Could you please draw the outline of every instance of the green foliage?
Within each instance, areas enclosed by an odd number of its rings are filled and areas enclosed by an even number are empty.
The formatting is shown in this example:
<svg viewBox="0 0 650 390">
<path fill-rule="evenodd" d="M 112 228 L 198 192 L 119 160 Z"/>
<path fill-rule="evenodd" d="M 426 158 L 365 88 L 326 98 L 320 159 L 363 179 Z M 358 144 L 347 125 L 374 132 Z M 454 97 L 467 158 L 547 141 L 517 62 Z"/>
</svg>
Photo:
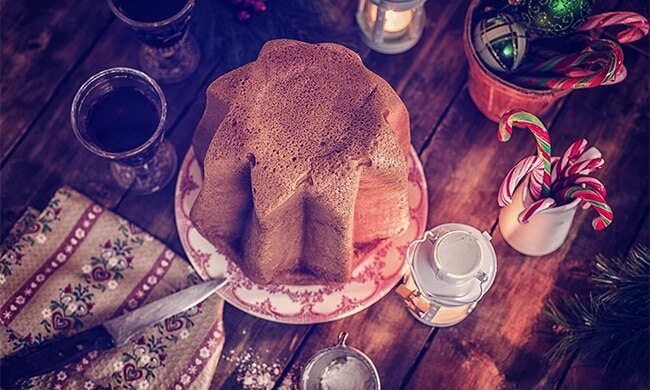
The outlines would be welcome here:
<svg viewBox="0 0 650 390">
<path fill-rule="evenodd" d="M 586 299 L 581 299 L 578 295 L 555 302 L 549 300 L 545 313 L 553 325 L 554 333 L 558 336 L 558 340 L 548 353 L 554 361 L 575 354 L 578 360 L 602 364 L 604 373 L 609 376 L 623 378 L 637 374 L 647 376 L 650 359 L 650 263 L 647 246 L 637 246 L 630 251 L 626 258 L 607 258 L 600 256 L 596 257 L 592 279 L 594 288 Z"/>
</svg>

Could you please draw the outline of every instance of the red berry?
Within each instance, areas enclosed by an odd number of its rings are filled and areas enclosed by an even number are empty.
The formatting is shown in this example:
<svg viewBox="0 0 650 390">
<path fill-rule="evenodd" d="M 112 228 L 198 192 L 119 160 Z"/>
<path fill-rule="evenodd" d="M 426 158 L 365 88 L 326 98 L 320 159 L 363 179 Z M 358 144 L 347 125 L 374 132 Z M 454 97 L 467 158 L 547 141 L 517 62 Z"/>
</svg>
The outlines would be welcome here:
<svg viewBox="0 0 650 390">
<path fill-rule="evenodd" d="M 242 22 L 247 20 L 250 19 L 251 16 L 249 12 L 245 10 L 240 10 L 237 15 L 237 19 Z"/>
<path fill-rule="evenodd" d="M 264 1 L 257 1 L 254 6 L 254 10 L 257 12 L 265 12 L 267 9 L 267 7 Z"/>
</svg>

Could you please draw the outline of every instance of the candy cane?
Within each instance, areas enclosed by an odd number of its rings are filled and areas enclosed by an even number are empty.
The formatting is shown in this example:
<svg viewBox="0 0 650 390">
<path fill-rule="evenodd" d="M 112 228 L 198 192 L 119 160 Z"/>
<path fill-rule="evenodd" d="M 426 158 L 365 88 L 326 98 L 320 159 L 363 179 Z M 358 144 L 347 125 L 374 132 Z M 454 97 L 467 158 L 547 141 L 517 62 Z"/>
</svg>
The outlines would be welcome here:
<svg viewBox="0 0 650 390">
<path fill-rule="evenodd" d="M 585 89 L 618 84 L 626 79 L 628 73 L 626 66 L 622 65 L 619 71 L 614 77 L 607 79 L 601 75 L 593 74 L 591 76 L 547 77 L 534 77 L 536 78 L 518 76 L 513 78 L 516 83 L 525 87 L 539 89 L 555 89 L 559 90 L 568 89 Z"/>
<path fill-rule="evenodd" d="M 552 190 L 553 193 L 557 193 L 563 189 L 568 187 L 579 186 L 591 189 L 598 193 L 604 198 L 608 197 L 607 196 L 607 192 L 605 187 L 603 183 L 598 179 L 588 175 L 584 174 L 580 174 L 568 177 L 553 183 Z"/>
<path fill-rule="evenodd" d="M 650 30 L 650 25 L 647 19 L 641 15 L 633 12 L 606 12 L 589 17 L 584 24 L 579 27 L 576 31 L 585 31 L 602 28 L 615 25 L 624 25 L 628 28 L 618 33 L 616 37 L 619 43 L 628 43 L 636 41 L 647 35 Z"/>
<path fill-rule="evenodd" d="M 579 52 L 568 54 L 547 53 L 547 58 L 537 62 L 530 62 L 518 68 L 520 73 L 524 72 L 529 74 L 540 73 L 547 73 L 564 74 L 568 71 L 573 71 L 588 68 L 595 64 L 609 63 L 611 55 L 611 51 L 615 49 L 615 43 L 605 40 L 594 40 L 587 42 L 585 49 Z"/>
<path fill-rule="evenodd" d="M 582 52 L 552 57 L 536 64 L 534 63 L 526 67 L 522 67 L 519 71 L 527 73 L 511 78 L 517 83 L 526 87 L 545 89 L 577 89 L 590 88 L 602 85 L 609 85 L 619 83 L 627 77 L 627 70 L 623 64 L 623 52 L 617 43 L 603 39 L 589 42 L 588 48 Z M 543 74 L 538 76 L 536 73 Z M 545 73 L 551 75 L 542 75 Z"/>
<path fill-rule="evenodd" d="M 556 170 L 556 174 L 553 178 L 553 182 L 560 179 L 565 177 L 566 172 L 569 167 L 575 164 L 585 162 L 583 161 L 602 159 L 602 154 L 598 148 L 594 147 L 590 147 L 590 148 L 583 152 L 576 158 L 567 162 L 561 170 L 558 165 Z M 577 174 L 581 172 L 573 172 Z"/>
<path fill-rule="evenodd" d="M 602 158 L 602 154 L 600 150 L 595 147 L 591 147 L 588 149 L 579 156 L 575 161 L 576 163 L 588 160 Z"/>
<path fill-rule="evenodd" d="M 523 224 L 528 222 L 532 216 L 541 212 L 549 208 L 554 206 L 556 203 L 553 198 L 544 198 L 539 200 L 538 200 L 527 207 L 518 215 L 518 221 Z"/>
<path fill-rule="evenodd" d="M 561 172 L 560 176 L 566 178 L 575 175 L 587 175 L 598 169 L 602 168 L 605 162 L 603 158 L 595 158 L 574 163 L 576 164 L 571 165 Z"/>
<path fill-rule="evenodd" d="M 588 175 L 583 174 L 579 174 L 564 179 L 556 183 L 556 193 L 567 187 L 577 186 L 581 186 L 585 188 L 589 188 L 600 194 L 603 198 L 607 198 L 607 192 L 605 187 L 603 183 L 598 179 Z"/>
<path fill-rule="evenodd" d="M 536 189 L 539 188 L 540 197 L 546 197 L 550 194 L 551 178 L 551 146 L 550 135 L 542 122 L 534 115 L 522 110 L 511 110 L 502 116 L 498 128 L 498 139 L 502 142 L 506 142 L 511 138 L 513 125 L 516 125 L 528 128 L 536 140 L 537 156 L 542 163 L 543 169 L 543 173 L 541 183 L 535 183 Z M 534 201 L 540 198 L 533 198 Z M 531 182 L 533 178 L 531 175 Z"/>
<path fill-rule="evenodd" d="M 541 190 L 543 184 L 544 176 L 544 169 L 541 163 L 540 166 L 530 172 L 530 179 L 528 185 L 528 190 L 530 194 L 532 199 L 541 199 L 542 195 Z"/>
<path fill-rule="evenodd" d="M 551 181 L 552 183 L 556 181 L 559 173 L 558 169 L 559 163 L 559 158 L 557 157 L 552 157 L 551 168 Z"/>
<path fill-rule="evenodd" d="M 563 154 L 558 164 L 557 168 L 560 172 L 564 170 L 569 164 L 571 162 L 575 161 L 584 151 L 588 142 L 586 139 L 582 138 L 573 142 L 567 149 Z"/>
<path fill-rule="evenodd" d="M 611 208 L 604 198 L 597 192 L 589 188 L 584 188 L 577 186 L 574 187 L 568 187 L 560 191 L 558 195 L 562 201 L 568 201 L 572 199 L 579 199 L 592 205 L 598 214 L 599 215 L 592 220 L 592 226 L 594 230 L 599 231 L 605 229 L 613 220 L 613 212 Z"/>
<path fill-rule="evenodd" d="M 588 188 L 593 190 L 601 195 L 605 200 L 607 196 L 607 192 L 605 187 L 603 183 L 599 180 L 593 177 L 586 175 L 575 175 L 553 184 L 552 193 L 556 194 L 564 188 L 575 186 L 580 186 L 584 188 Z M 581 201 L 580 205 L 582 209 L 588 209 L 591 205 L 587 202 Z"/>
<path fill-rule="evenodd" d="M 542 163 L 537 156 L 528 156 L 520 161 L 512 167 L 503 180 L 500 186 L 498 196 L 498 202 L 499 206 L 503 207 L 511 203 L 514 192 L 518 185 L 525 177 L 528 174 L 532 171 L 542 166 Z"/>
</svg>

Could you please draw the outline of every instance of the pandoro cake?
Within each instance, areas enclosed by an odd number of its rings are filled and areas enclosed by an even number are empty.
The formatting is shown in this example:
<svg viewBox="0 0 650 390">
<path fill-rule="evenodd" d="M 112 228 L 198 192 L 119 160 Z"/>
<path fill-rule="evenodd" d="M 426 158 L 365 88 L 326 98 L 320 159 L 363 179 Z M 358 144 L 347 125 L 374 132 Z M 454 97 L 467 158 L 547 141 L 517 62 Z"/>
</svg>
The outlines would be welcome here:
<svg viewBox="0 0 650 390">
<path fill-rule="evenodd" d="M 406 156 L 410 147 L 409 117 L 406 107 L 388 83 L 366 68 L 357 54 L 338 44 L 311 44 L 290 40 L 274 40 L 266 43 L 255 61 L 219 77 L 207 88 L 207 106 L 193 137 L 193 147 L 203 170 L 203 184 L 189 216 L 200 233 L 241 268 L 248 277 L 257 283 L 296 284 L 321 284 L 347 282 L 359 260 L 358 253 L 384 239 L 400 234 L 408 227 L 407 170 Z"/>
</svg>

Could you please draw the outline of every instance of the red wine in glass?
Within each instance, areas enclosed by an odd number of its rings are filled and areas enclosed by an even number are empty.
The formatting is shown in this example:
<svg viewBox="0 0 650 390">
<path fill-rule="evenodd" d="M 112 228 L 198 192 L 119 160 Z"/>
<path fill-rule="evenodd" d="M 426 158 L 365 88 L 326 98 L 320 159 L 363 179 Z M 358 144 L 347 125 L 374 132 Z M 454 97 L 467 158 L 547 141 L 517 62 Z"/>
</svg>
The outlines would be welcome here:
<svg viewBox="0 0 650 390">
<path fill-rule="evenodd" d="M 87 80 L 79 89 L 73 100 L 71 111 L 71 124 L 75 135 L 84 147 L 95 154 L 110 160 L 111 174 L 119 186 L 141 194 L 149 194 L 159 190 L 169 183 L 175 172 L 177 164 L 177 157 L 172 145 L 164 139 L 164 129 L 166 120 L 167 106 L 163 92 L 157 83 L 147 74 L 133 68 L 110 68 L 96 74 Z"/>
<path fill-rule="evenodd" d="M 194 72 L 198 66 L 200 58 L 200 50 L 196 41 L 189 32 L 189 24 L 192 11 L 195 5 L 195 0 L 159 0 L 155 1 L 135 0 L 107 0 L 109 6 L 114 14 L 131 28 L 144 45 L 141 49 L 139 55 L 140 66 L 150 75 L 159 81 L 166 83 L 172 83 L 180 81 L 186 78 Z"/>
<path fill-rule="evenodd" d="M 100 148 L 109 152 L 120 153 L 135 149 L 144 144 L 154 134 L 159 122 L 159 114 L 153 102 L 141 92 L 132 87 L 120 87 L 101 97 L 90 107 L 87 118 L 88 137 Z"/>
</svg>

